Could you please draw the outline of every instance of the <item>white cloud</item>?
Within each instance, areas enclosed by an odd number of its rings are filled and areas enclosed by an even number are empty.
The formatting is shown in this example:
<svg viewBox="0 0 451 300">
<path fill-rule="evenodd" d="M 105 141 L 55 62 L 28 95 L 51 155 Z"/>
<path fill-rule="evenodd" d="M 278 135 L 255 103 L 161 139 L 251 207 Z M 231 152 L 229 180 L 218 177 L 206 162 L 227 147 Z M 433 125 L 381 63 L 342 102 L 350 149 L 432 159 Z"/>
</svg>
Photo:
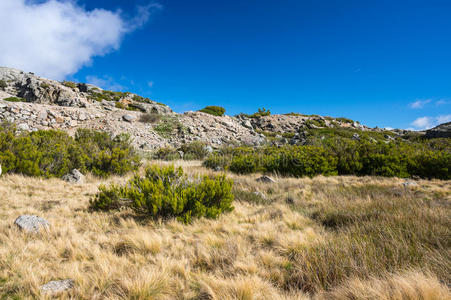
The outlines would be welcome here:
<svg viewBox="0 0 451 300">
<path fill-rule="evenodd" d="M 449 122 L 451 121 L 451 114 L 447 115 L 442 115 L 437 117 L 436 120 L 437 118 L 437 123 L 440 124 L 444 123 Z"/>
<path fill-rule="evenodd" d="M 436 102 L 436 106 L 446 105 L 451 103 L 451 101 L 447 101 L 443 99 L 441 99 Z"/>
<path fill-rule="evenodd" d="M 147 83 L 149 88 L 152 88 L 154 86 L 154 82 L 152 81 L 150 81 Z"/>
<path fill-rule="evenodd" d="M 433 123 L 433 122 L 432 118 L 428 117 L 422 117 L 418 118 L 410 124 L 419 129 L 424 129 L 431 128 Z"/>
<path fill-rule="evenodd" d="M 112 77 L 108 76 L 101 77 L 95 76 L 89 75 L 91 76 L 86 76 L 86 82 L 93 85 L 97 86 L 103 89 L 115 91 L 122 91 L 128 88 L 116 82 Z"/>
<path fill-rule="evenodd" d="M 441 116 L 433 117 L 429 117 L 427 116 L 418 118 L 410 124 L 413 126 L 417 129 L 419 130 L 428 129 L 443 123 L 450 122 L 451 120 L 451 115 L 439 115 Z"/>
<path fill-rule="evenodd" d="M 94 56 L 104 55 L 119 48 L 123 35 L 134 30 L 147 22 L 153 9 L 160 8 L 157 4 L 150 5 L 138 8 L 138 15 L 130 21 L 123 20 L 119 11 L 114 12 L 102 9 L 96 9 L 89 11 L 78 5 L 76 1 L 56 0 L 33 1 L 23 0 L 0 0 L 0 38 L 2 45 L 0 52 L 0 65 L 16 68 L 37 73 L 39 75 L 59 80 L 78 71 L 82 67 L 90 63 Z"/>
<path fill-rule="evenodd" d="M 418 100 L 409 104 L 409 107 L 413 109 L 419 109 L 423 108 L 426 104 L 430 103 L 432 101 L 429 99 L 425 99 L 427 100 Z"/>
</svg>

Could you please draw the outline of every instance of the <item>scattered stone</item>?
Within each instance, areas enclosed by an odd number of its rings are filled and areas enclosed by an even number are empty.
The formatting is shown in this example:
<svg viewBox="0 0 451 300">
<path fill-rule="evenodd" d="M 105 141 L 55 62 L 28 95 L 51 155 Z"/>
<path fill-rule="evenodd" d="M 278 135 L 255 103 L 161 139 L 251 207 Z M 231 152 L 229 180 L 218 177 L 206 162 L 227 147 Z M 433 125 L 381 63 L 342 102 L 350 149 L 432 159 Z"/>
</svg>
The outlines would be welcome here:
<svg viewBox="0 0 451 300">
<path fill-rule="evenodd" d="M 274 183 L 277 181 L 275 180 L 271 177 L 265 175 L 261 177 L 256 179 L 257 182 L 270 183 Z"/>
<path fill-rule="evenodd" d="M 208 144 L 205 148 L 206 151 L 211 154 L 212 153 L 214 152 L 213 148 L 209 145 Z"/>
<path fill-rule="evenodd" d="M 356 133 L 354 133 L 352 138 L 355 140 L 359 141 L 360 139 L 360 135 Z"/>
<path fill-rule="evenodd" d="M 263 193 L 259 191 L 255 191 L 253 194 L 259 197 L 264 200 L 266 199 L 266 195 Z"/>
<path fill-rule="evenodd" d="M 85 177 L 79 170 L 75 169 L 74 169 L 69 173 L 67 174 L 62 177 L 62 180 L 72 183 L 77 184 L 83 184 L 85 179 Z"/>
<path fill-rule="evenodd" d="M 130 114 L 126 114 L 122 116 L 123 120 L 124 120 L 131 123 L 132 122 L 136 120 L 138 118 L 135 116 Z"/>
<path fill-rule="evenodd" d="M 22 124 L 19 124 L 17 128 L 20 130 L 24 131 L 28 131 L 29 129 L 29 128 L 28 124 L 24 123 L 20 123 Z"/>
<path fill-rule="evenodd" d="M 56 294 L 72 289 L 74 286 L 74 281 L 71 279 L 65 279 L 67 280 L 51 281 L 45 284 L 40 287 L 41 293 L 46 294 Z"/>
<path fill-rule="evenodd" d="M 48 222 L 44 219 L 40 217 L 33 215 L 22 215 L 17 218 L 14 223 L 22 230 L 28 233 L 38 233 L 42 229 L 48 230 L 50 226 Z"/>
<path fill-rule="evenodd" d="M 416 182 L 407 180 L 408 181 L 406 181 L 402 183 L 404 187 L 407 187 L 405 188 L 413 186 L 418 186 L 418 184 Z"/>
</svg>

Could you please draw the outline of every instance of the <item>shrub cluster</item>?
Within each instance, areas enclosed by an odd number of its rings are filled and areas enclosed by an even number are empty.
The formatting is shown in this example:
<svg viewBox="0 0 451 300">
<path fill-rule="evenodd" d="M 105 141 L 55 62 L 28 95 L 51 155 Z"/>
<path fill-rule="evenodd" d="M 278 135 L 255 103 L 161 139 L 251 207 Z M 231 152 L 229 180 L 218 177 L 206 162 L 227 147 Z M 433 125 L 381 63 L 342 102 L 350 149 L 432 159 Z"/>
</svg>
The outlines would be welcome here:
<svg viewBox="0 0 451 300">
<path fill-rule="evenodd" d="M 208 106 L 198 111 L 202 112 L 215 116 L 224 116 L 226 110 L 225 109 L 225 108 L 218 106 Z"/>
<path fill-rule="evenodd" d="M 143 123 L 156 123 L 161 119 L 161 115 L 157 113 L 143 113 L 140 117 L 139 121 Z"/>
<path fill-rule="evenodd" d="M 155 159 L 167 160 L 167 161 L 179 159 L 192 160 L 201 160 L 205 158 L 209 153 L 205 143 L 199 141 L 195 141 L 187 144 L 184 144 L 177 148 L 171 147 L 163 147 L 158 149 L 154 154 Z"/>
<path fill-rule="evenodd" d="M 73 89 L 76 89 L 77 87 L 76 83 L 71 81 L 63 81 L 62 84 L 67 87 L 69 87 Z"/>
<path fill-rule="evenodd" d="M 288 145 L 280 147 L 270 146 L 256 149 L 250 148 L 237 148 L 227 154 L 216 153 L 205 160 L 204 165 L 211 168 L 227 168 L 236 173 L 273 172 L 283 175 L 296 177 L 322 175 L 371 175 L 404 177 L 417 176 L 428 178 L 451 179 L 451 153 L 449 149 L 445 150 L 432 149 L 425 144 L 396 141 L 388 143 L 382 142 L 371 142 L 364 140 L 360 141 L 337 138 L 329 140 L 318 146 L 294 146 Z"/>
<path fill-rule="evenodd" d="M 137 169 L 140 163 L 139 158 L 131 146 L 129 137 L 125 135 L 119 135 L 114 138 L 103 132 L 98 132 L 86 129 L 79 129 L 74 138 L 62 131 L 44 130 L 28 133 L 29 132 L 18 133 L 13 125 L 5 123 L 0 126 L 0 162 L 4 172 L 17 173 L 31 176 L 60 177 L 75 168 L 83 172 L 90 171 L 95 175 L 104 177 L 113 174 L 123 174 L 129 171 Z"/>
<path fill-rule="evenodd" d="M 215 218 L 223 212 L 231 211 L 233 199 L 232 188 L 233 182 L 222 175 L 210 178 L 211 177 L 205 176 L 196 180 L 190 179 L 184 174 L 182 168 L 175 169 L 174 166 L 161 167 L 155 166 L 151 166 L 146 169 L 144 177 L 134 176 L 125 186 L 112 185 L 108 186 L 100 186 L 98 194 L 91 200 L 90 205 L 92 209 L 105 210 L 118 209 L 122 207 L 129 207 L 138 214 L 156 218 L 168 218 L 175 217 L 180 221 L 187 223 L 191 222 L 193 218 L 200 217 Z"/>
<path fill-rule="evenodd" d="M 178 132 L 176 133 L 184 132 L 186 129 L 177 117 L 178 116 L 162 116 L 158 124 L 154 126 L 154 130 L 161 136 L 165 138 L 169 138 L 176 131 Z"/>
</svg>

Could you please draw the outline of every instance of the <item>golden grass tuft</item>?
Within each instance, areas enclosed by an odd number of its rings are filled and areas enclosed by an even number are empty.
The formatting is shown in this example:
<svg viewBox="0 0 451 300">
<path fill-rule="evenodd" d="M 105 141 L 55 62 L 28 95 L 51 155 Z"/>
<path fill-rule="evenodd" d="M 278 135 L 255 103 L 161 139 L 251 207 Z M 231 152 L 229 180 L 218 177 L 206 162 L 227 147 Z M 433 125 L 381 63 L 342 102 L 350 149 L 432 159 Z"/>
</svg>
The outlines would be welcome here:
<svg viewBox="0 0 451 300">
<path fill-rule="evenodd" d="M 229 174 L 235 181 L 235 210 L 214 220 L 198 219 L 188 226 L 173 220 L 136 219 L 128 210 L 112 212 L 92 212 L 88 210 L 89 201 L 101 183 L 123 183 L 127 178 L 115 177 L 103 180 L 88 176 L 85 185 L 71 185 L 56 179 L 29 178 L 16 175 L 7 175 L 0 178 L 0 299 L 44 299 L 38 288 L 47 281 L 70 278 L 75 281 L 75 289 L 59 296 L 64 299 L 450 299 L 451 247 L 450 219 L 451 211 L 451 181 L 419 181 L 417 186 L 406 189 L 398 178 L 354 177 L 278 178 L 277 184 L 256 183 L 258 175 L 240 176 Z M 14 219 L 21 214 L 36 214 L 48 220 L 52 226 L 48 234 L 26 235 L 13 226 Z M 190 174 L 213 174 L 196 162 L 176 161 Z M 263 193 L 267 200 L 256 202 L 248 194 L 257 191 Z"/>
</svg>

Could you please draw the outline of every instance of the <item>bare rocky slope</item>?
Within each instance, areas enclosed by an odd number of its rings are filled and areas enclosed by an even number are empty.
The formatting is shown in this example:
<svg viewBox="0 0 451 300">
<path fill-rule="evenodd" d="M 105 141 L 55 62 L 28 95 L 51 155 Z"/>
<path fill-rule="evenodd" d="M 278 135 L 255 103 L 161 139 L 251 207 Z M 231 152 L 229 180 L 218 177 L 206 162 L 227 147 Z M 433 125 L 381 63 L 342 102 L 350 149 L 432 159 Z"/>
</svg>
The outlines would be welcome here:
<svg viewBox="0 0 451 300">
<path fill-rule="evenodd" d="M 269 133 L 277 134 L 292 133 L 291 142 L 298 143 L 303 129 L 310 128 L 339 127 L 363 130 L 381 131 L 376 128 L 370 128 L 348 119 L 295 114 L 263 116 L 255 119 L 245 115 L 219 117 L 200 112 L 186 112 L 182 114 L 175 113 L 168 106 L 132 93 L 128 93 L 107 91 L 93 85 L 69 82 L 60 82 L 39 77 L 33 74 L 10 68 L 0 67 L 0 118 L 16 124 L 19 130 L 60 129 L 73 134 L 77 128 L 88 128 L 107 131 L 113 134 L 129 133 L 133 139 L 136 146 L 144 150 L 151 150 L 166 146 L 178 146 L 198 139 L 216 148 L 229 143 L 251 145 L 265 144 Z M 146 114 L 159 115 L 154 122 L 143 122 L 142 116 Z M 406 132 L 401 130 L 395 130 L 392 135 L 400 135 Z"/>
</svg>

